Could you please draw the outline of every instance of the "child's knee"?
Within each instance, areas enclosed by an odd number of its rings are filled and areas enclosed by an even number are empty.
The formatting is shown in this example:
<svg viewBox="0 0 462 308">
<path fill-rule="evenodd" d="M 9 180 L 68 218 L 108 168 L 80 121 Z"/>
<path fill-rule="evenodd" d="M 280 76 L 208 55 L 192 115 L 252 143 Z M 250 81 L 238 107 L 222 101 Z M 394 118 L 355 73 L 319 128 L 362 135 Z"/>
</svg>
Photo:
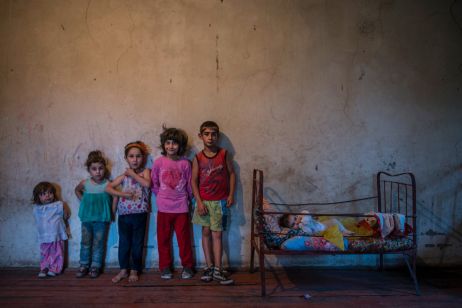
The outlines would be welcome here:
<svg viewBox="0 0 462 308">
<path fill-rule="evenodd" d="M 206 236 L 207 237 L 211 236 L 212 233 L 209 227 L 203 227 L 202 230 L 202 236 Z"/>
<path fill-rule="evenodd" d="M 213 238 L 216 239 L 221 239 L 222 235 L 222 231 L 212 231 L 211 233 Z"/>
</svg>

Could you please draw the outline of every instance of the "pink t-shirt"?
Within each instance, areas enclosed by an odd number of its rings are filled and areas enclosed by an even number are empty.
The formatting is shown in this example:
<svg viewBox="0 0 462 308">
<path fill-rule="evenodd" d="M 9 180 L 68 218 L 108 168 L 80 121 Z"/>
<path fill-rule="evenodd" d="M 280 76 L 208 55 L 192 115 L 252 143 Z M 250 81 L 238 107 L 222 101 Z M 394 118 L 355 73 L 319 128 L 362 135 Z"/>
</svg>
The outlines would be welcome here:
<svg viewBox="0 0 462 308">
<path fill-rule="evenodd" d="M 185 158 L 181 158 L 178 160 L 172 160 L 164 156 L 162 156 L 155 160 L 151 173 L 152 183 L 152 191 L 156 196 L 156 203 L 159 212 L 170 213 L 185 213 L 189 211 L 188 205 L 189 201 L 192 197 L 191 182 L 191 162 Z"/>
</svg>

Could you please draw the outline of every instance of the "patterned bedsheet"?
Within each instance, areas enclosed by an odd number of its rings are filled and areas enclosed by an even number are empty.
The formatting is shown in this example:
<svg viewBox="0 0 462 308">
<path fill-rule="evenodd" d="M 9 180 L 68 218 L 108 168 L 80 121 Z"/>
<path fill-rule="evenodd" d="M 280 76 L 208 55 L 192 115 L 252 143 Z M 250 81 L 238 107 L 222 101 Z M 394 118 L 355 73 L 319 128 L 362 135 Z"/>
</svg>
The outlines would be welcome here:
<svg viewBox="0 0 462 308">
<path fill-rule="evenodd" d="M 375 238 L 369 237 L 357 238 L 351 237 L 353 238 L 345 238 L 344 241 L 345 250 L 343 251 L 354 253 L 375 253 L 386 252 L 401 251 L 411 249 L 413 246 L 412 238 L 407 237 L 382 239 L 383 238 Z M 304 236 L 295 236 L 281 243 L 280 249 L 284 250 L 305 251 L 320 251 L 331 252 L 340 251 L 340 249 L 322 237 Z"/>
<path fill-rule="evenodd" d="M 312 236 L 305 234 L 302 230 L 284 229 L 278 233 L 272 232 L 264 223 L 264 241 L 267 247 L 271 249 L 276 249 L 300 251 L 320 251 L 331 252 L 340 251 L 340 249 L 321 236 Z M 399 251 L 407 250 L 413 248 L 413 244 L 412 237 L 408 236 L 398 237 L 392 237 L 383 239 L 380 237 L 344 237 L 344 243 L 345 251 L 360 253 L 373 253 Z"/>
</svg>

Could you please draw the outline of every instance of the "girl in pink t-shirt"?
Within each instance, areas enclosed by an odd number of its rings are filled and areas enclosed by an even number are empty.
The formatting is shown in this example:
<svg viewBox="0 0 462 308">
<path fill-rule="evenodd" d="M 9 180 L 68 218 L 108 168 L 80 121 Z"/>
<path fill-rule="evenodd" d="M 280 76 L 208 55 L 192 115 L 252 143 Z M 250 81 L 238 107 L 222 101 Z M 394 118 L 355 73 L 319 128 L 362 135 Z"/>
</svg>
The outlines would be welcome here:
<svg viewBox="0 0 462 308">
<path fill-rule="evenodd" d="M 162 153 L 162 156 L 155 160 L 151 173 L 152 185 L 152 191 L 156 196 L 156 202 L 158 210 L 157 215 L 157 235 L 159 259 L 159 267 L 162 279 L 170 279 L 173 277 L 171 269 L 173 264 L 173 259 L 171 254 L 173 230 L 175 231 L 178 243 L 180 256 L 183 269 L 181 276 L 185 280 L 193 277 L 193 259 L 191 239 L 191 228 L 189 216 L 189 203 L 192 197 L 192 192 L 190 184 L 191 176 L 191 166 L 190 161 L 183 156 L 186 151 L 188 138 L 185 132 L 179 129 L 166 127 L 160 136 Z"/>
</svg>

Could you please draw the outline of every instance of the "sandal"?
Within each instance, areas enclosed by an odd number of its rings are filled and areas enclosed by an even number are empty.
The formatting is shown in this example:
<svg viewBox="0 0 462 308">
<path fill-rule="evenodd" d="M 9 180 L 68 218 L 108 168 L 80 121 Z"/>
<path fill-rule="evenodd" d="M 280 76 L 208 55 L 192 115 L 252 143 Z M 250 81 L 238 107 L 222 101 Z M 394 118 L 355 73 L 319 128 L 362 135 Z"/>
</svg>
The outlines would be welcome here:
<svg viewBox="0 0 462 308">
<path fill-rule="evenodd" d="M 131 269 L 130 274 L 128 278 L 130 283 L 131 282 L 132 283 L 133 282 L 137 282 L 139 280 L 138 273 L 136 270 L 132 270 Z"/>
<path fill-rule="evenodd" d="M 88 267 L 82 266 L 81 266 L 76 274 L 76 278 L 81 278 L 88 274 Z"/>
<path fill-rule="evenodd" d="M 41 270 L 38 275 L 38 278 L 43 278 L 47 277 L 47 269 L 43 269 L 45 270 Z"/>
<path fill-rule="evenodd" d="M 124 279 L 129 277 L 126 270 L 121 270 L 117 275 L 113 277 L 111 281 L 114 283 L 117 283 Z"/>
<path fill-rule="evenodd" d="M 91 268 L 90 273 L 89 271 L 89 276 L 92 278 L 96 278 L 98 277 L 100 273 L 98 268 Z"/>
</svg>

